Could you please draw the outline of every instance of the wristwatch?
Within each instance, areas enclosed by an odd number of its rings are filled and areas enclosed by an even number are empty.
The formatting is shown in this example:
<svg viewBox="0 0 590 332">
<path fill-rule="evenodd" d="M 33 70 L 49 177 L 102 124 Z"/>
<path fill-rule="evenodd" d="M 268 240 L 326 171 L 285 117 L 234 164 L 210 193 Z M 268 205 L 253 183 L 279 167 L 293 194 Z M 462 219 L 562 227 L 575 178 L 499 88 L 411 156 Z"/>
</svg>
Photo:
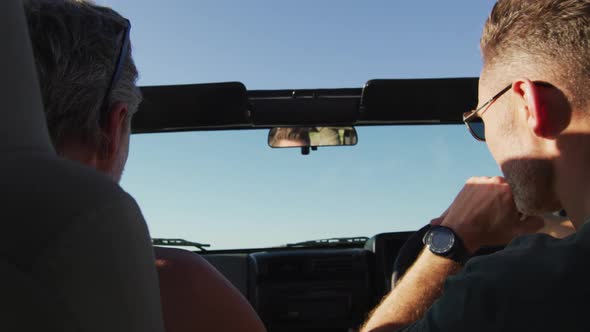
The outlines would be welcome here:
<svg viewBox="0 0 590 332">
<path fill-rule="evenodd" d="M 461 239 L 451 228 L 443 226 L 432 226 L 426 233 L 423 238 L 423 244 L 434 254 L 440 256 L 449 258 L 462 265 L 470 258 L 468 253 Z"/>
</svg>

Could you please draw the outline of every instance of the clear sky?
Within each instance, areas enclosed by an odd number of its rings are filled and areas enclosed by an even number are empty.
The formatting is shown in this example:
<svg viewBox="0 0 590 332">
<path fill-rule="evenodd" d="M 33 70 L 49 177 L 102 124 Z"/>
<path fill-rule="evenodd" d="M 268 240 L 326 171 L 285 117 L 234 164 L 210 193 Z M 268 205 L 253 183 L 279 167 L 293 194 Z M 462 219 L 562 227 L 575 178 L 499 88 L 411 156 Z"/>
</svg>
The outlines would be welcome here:
<svg viewBox="0 0 590 332">
<path fill-rule="evenodd" d="M 498 175 L 499 171 L 484 144 L 474 141 L 463 126 L 359 128 L 359 144 L 355 147 L 323 149 L 309 156 L 302 156 L 294 149 L 273 150 L 266 145 L 267 131 L 183 133 L 133 136 L 129 162 L 121 185 L 139 201 L 153 237 L 174 237 L 212 244 L 214 248 L 262 247 L 290 242 L 338 236 L 371 236 L 381 232 L 417 229 L 445 210 L 468 177 L 475 175 Z M 478 76 L 481 64 L 478 43 L 483 24 L 494 2 L 490 0 L 431 1 L 273 0 L 226 1 L 222 0 L 99 0 L 99 4 L 110 6 L 131 20 L 134 57 L 140 71 L 140 85 L 158 85 L 232 81 L 241 81 L 250 89 L 317 88 L 361 87 L 367 80 L 377 78 L 421 78 Z"/>
</svg>

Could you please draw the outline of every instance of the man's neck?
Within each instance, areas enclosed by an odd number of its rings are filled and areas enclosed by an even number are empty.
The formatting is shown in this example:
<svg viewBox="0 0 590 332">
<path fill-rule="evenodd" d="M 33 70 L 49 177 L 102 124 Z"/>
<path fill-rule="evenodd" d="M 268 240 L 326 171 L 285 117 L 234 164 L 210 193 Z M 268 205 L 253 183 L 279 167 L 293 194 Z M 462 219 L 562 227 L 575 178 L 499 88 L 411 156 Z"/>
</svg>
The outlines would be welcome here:
<svg viewBox="0 0 590 332">
<path fill-rule="evenodd" d="M 560 196 L 564 197 L 563 202 L 564 207 L 572 223 L 578 231 L 582 226 L 590 217 L 590 209 L 588 187 L 584 188 L 574 188 L 568 193 Z M 589 182 L 584 182 L 586 183 L 590 184 Z"/>
<path fill-rule="evenodd" d="M 67 147 L 63 147 L 58 150 L 59 155 L 67 159 L 78 162 L 85 165 L 95 169 L 100 172 L 112 178 L 115 182 L 119 182 L 119 177 L 118 179 L 114 174 L 111 160 L 102 160 L 98 158 L 98 153 L 90 148 L 73 146 L 69 146 Z"/>
<path fill-rule="evenodd" d="M 556 161 L 557 177 L 556 190 L 564 209 L 565 209 L 575 228 L 578 229 L 587 221 L 590 216 L 590 171 L 590 156 L 587 152 L 590 147 L 590 135 L 572 135 L 561 146 L 561 157 Z"/>
</svg>

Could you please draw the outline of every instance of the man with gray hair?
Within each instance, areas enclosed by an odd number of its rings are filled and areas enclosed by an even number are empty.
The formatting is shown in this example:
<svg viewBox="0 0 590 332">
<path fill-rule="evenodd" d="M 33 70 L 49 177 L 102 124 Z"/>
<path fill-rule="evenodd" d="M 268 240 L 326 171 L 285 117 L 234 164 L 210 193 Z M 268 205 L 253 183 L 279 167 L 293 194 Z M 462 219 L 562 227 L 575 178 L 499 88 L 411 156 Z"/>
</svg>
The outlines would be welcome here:
<svg viewBox="0 0 590 332">
<path fill-rule="evenodd" d="M 371 315 L 362 331 L 588 331 L 590 326 L 585 318 L 589 311 L 590 247 L 590 127 L 590 0 L 498 0 L 486 23 L 481 40 L 483 64 L 479 85 L 480 107 L 464 114 L 464 120 L 474 138 L 485 142 L 505 177 L 477 177 L 470 179 L 447 211 L 433 222 L 433 226 L 424 238 L 425 249 L 398 284 Z M 562 209 L 566 210 L 577 232 L 562 240 L 543 234 L 519 236 L 528 228 L 535 229 L 541 214 Z M 482 246 L 508 243 L 513 240 L 504 250 L 491 255 L 473 258 L 463 267 L 465 260 Z"/>
<path fill-rule="evenodd" d="M 129 22 L 113 11 L 82 1 L 32 1 L 26 1 L 27 16 L 41 87 L 51 139 L 59 154 L 92 166 L 112 177 L 116 182 L 120 180 L 128 152 L 131 118 L 143 98 L 135 83 L 138 73 L 132 58 L 129 42 Z"/>
<path fill-rule="evenodd" d="M 129 36 L 130 22 L 111 9 L 95 5 L 91 1 L 77 0 L 25 0 L 25 7 L 51 139 L 58 153 L 62 156 L 93 167 L 119 182 L 128 156 L 131 120 L 142 98 L 136 83 L 138 73 L 132 58 Z M 264 331 L 264 326 L 246 299 L 216 270 L 201 257 L 188 251 L 162 248 L 155 248 L 164 321 L 168 332 L 189 331 Z"/>
</svg>

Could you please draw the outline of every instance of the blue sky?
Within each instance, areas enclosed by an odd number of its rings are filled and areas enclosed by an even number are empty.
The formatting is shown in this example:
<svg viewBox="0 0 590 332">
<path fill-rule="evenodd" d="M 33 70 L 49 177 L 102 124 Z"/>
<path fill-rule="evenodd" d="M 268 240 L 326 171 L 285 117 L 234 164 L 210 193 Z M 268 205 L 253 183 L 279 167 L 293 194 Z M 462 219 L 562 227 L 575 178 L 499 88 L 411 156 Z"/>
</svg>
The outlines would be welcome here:
<svg viewBox="0 0 590 332">
<path fill-rule="evenodd" d="M 354 147 L 323 149 L 305 158 L 293 149 L 272 150 L 266 144 L 267 132 L 262 131 L 141 135 L 133 136 L 130 157 L 122 185 L 139 201 L 153 237 L 178 237 L 212 244 L 214 248 L 259 247 L 333 236 L 374 235 L 381 232 L 417 229 L 445 210 L 468 177 L 476 175 L 498 175 L 499 171 L 485 145 L 473 140 L 463 126 L 436 126 L 432 127 L 403 127 L 359 128 L 359 144 Z M 157 85 L 233 81 L 241 81 L 250 89 L 361 87 L 367 80 L 377 78 L 418 78 L 478 76 L 481 64 L 478 43 L 483 24 L 494 2 L 466 0 L 456 1 L 300 1 L 146 0 L 96 1 L 114 8 L 131 20 L 134 56 L 141 74 L 140 85 Z"/>
</svg>

